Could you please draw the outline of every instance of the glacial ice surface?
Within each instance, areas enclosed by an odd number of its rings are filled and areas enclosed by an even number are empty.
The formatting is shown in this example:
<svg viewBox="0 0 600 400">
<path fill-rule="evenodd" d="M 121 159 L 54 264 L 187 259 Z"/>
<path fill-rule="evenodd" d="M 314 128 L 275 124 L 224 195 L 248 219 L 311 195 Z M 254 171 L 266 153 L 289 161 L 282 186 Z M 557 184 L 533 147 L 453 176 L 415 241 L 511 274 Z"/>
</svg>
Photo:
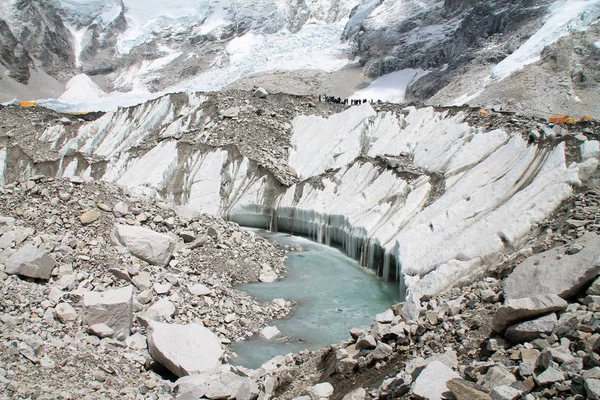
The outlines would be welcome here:
<svg viewBox="0 0 600 400">
<path fill-rule="evenodd" d="M 399 112 L 375 112 L 368 103 L 325 118 L 310 116 L 297 117 L 293 122 L 289 165 L 303 178 L 312 178 L 285 189 L 267 174 L 252 173 L 255 162 L 222 148 L 192 148 L 179 142 L 169 127 L 203 129 L 199 124 L 205 97 L 179 94 L 164 97 L 134 108 L 110 113 L 81 127 L 77 136 L 59 146 L 61 132 L 48 130 L 41 137 L 50 146 L 56 146 L 65 157 L 78 153 L 105 163 L 102 179 L 117 182 L 139 193 L 158 196 L 194 210 L 220 215 L 242 224 L 302 234 L 322 243 L 341 245 L 349 255 L 387 279 L 397 280 L 402 290 L 407 289 L 409 309 L 424 294 L 434 294 L 460 280 L 481 272 L 519 246 L 530 230 L 572 193 L 572 185 L 580 185 L 578 163 L 566 165 L 564 144 L 546 145 L 528 144 L 520 135 L 502 130 L 485 131 L 468 125 L 462 113 L 452 115 L 429 108 L 408 107 Z M 599 155 L 597 142 L 581 146 L 589 168 L 596 168 Z M 93 175 L 94 166 L 76 165 L 77 158 L 60 169 L 62 176 L 84 170 Z M 143 151 L 131 151 L 142 143 L 153 144 Z M 398 160 L 405 160 L 395 169 L 388 167 Z"/>
</svg>

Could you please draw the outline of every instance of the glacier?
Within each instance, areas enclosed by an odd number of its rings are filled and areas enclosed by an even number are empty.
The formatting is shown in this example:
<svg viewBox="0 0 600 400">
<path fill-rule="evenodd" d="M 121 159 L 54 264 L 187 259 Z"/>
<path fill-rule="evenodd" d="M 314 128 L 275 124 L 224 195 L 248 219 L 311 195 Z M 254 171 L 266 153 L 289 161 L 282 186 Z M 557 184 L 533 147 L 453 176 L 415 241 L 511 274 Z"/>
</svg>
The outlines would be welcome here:
<svg viewBox="0 0 600 400">
<path fill-rule="evenodd" d="M 421 296 L 434 294 L 456 283 L 480 274 L 521 247 L 531 231 L 581 184 L 580 175 L 598 166 L 598 141 L 585 141 L 581 148 L 582 160 L 587 167 L 574 162 L 567 164 L 565 142 L 530 144 L 520 134 L 499 129 L 489 131 L 466 124 L 464 113 L 431 108 L 400 107 L 395 111 L 377 111 L 368 103 L 323 117 L 301 115 L 294 117 L 287 163 L 297 178 L 290 184 L 282 182 L 256 159 L 243 154 L 235 145 L 209 145 L 204 129 L 213 122 L 207 116 L 210 94 L 179 93 L 165 96 L 138 106 L 109 113 L 72 131 L 70 127 L 48 127 L 39 137 L 40 144 L 57 151 L 56 167 L 50 170 L 57 176 L 79 176 L 115 182 L 136 195 L 161 197 L 182 209 L 219 215 L 243 225 L 284 231 L 307 236 L 321 243 L 341 245 L 348 254 L 384 278 L 398 281 L 406 300 L 406 312 L 415 316 Z M 48 173 L 48 160 L 22 168 L 29 174 Z M 7 158 L 9 148 L 0 153 L 0 158 Z"/>
</svg>

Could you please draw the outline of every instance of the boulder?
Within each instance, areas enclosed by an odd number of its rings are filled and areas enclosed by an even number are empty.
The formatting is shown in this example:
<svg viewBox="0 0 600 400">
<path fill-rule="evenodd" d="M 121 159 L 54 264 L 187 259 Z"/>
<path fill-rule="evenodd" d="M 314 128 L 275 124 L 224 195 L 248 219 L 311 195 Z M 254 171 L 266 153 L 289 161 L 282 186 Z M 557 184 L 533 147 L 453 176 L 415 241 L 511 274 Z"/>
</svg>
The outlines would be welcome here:
<svg viewBox="0 0 600 400">
<path fill-rule="evenodd" d="M 556 382 L 561 382 L 565 380 L 564 374 L 560 371 L 552 367 L 549 367 L 543 372 L 534 378 L 536 382 L 539 386 L 549 385 Z"/>
<path fill-rule="evenodd" d="M 260 87 L 254 92 L 254 96 L 260 98 L 266 98 L 268 95 L 268 93 L 264 88 Z"/>
<path fill-rule="evenodd" d="M 549 313 L 566 309 L 567 302 L 555 294 L 551 294 L 517 299 L 508 299 L 497 311 L 493 318 L 492 325 L 494 331 L 502 334 L 507 327 L 516 323 Z"/>
<path fill-rule="evenodd" d="M 358 350 L 367 349 L 374 349 L 377 345 L 377 343 L 375 339 L 372 335 L 365 334 L 360 337 L 359 337 L 356 343 L 356 347 Z"/>
<path fill-rule="evenodd" d="M 599 400 L 600 398 L 600 379 L 598 379 L 588 378 L 584 380 L 584 385 L 588 399 L 593 400 Z"/>
<path fill-rule="evenodd" d="M 16 274 L 22 276 L 47 280 L 49 279 L 56 264 L 54 258 L 47 254 L 45 250 L 37 247 L 30 243 L 27 243 L 8 258 L 5 267 L 5 272 L 8 274 Z"/>
<path fill-rule="evenodd" d="M 55 308 L 56 315 L 60 321 L 64 323 L 77 320 L 77 313 L 71 305 L 67 303 L 59 303 Z"/>
<path fill-rule="evenodd" d="M 176 308 L 174 304 L 166 298 L 161 298 L 148 308 L 148 310 L 143 314 L 143 318 L 149 321 L 159 321 L 165 319 L 170 319 L 176 311 Z"/>
<path fill-rule="evenodd" d="M 121 225 L 115 225 L 112 237 L 116 244 L 126 247 L 133 255 L 153 265 L 166 266 L 170 259 L 175 248 L 175 241 L 168 235 L 156 232 L 144 227 Z"/>
<path fill-rule="evenodd" d="M 83 296 L 83 323 L 88 325 L 105 324 L 113 330 L 116 336 L 123 335 L 129 335 L 132 327 L 133 305 L 133 286 L 128 286 L 123 288 L 104 291 L 105 292 L 85 292 Z"/>
<path fill-rule="evenodd" d="M 82 224 L 82 225 L 86 225 L 90 224 L 99 219 L 101 215 L 99 210 L 97 209 L 93 209 L 87 211 L 80 216 L 79 215 L 79 219 Z"/>
<path fill-rule="evenodd" d="M 260 333 L 260 337 L 261 337 L 266 340 L 271 340 L 277 337 L 281 336 L 281 333 L 277 327 L 273 326 L 267 326 L 261 330 Z"/>
<path fill-rule="evenodd" d="M 522 392 L 519 390 L 508 385 L 501 385 L 494 388 L 491 392 L 491 400 L 515 400 L 521 396 Z"/>
<path fill-rule="evenodd" d="M 98 338 L 113 337 L 114 335 L 114 330 L 107 325 L 103 323 L 99 324 L 95 324 L 89 327 L 88 329 L 88 333 L 95 336 L 100 337 Z"/>
<path fill-rule="evenodd" d="M 423 370 L 416 380 L 413 389 L 414 394 L 425 399 L 439 399 L 447 397 L 446 392 L 448 392 L 447 383 L 449 380 L 461 378 L 458 374 L 440 361 L 433 361 Z"/>
<path fill-rule="evenodd" d="M 121 201 L 117 203 L 116 203 L 112 210 L 113 214 L 117 217 L 122 217 L 126 216 L 129 212 L 129 208 L 127 204 Z"/>
<path fill-rule="evenodd" d="M 202 296 L 209 295 L 213 294 L 213 290 L 202 284 L 195 284 L 191 286 L 190 285 L 189 290 L 192 295 L 198 296 Z"/>
<path fill-rule="evenodd" d="M 334 392 L 334 388 L 331 384 L 327 382 L 322 382 L 324 383 L 319 383 L 309 388 L 308 387 L 308 392 L 314 394 L 318 398 L 328 398 L 332 396 Z"/>
<path fill-rule="evenodd" d="M 506 339 L 507 339 L 514 343 L 521 343 L 533 340 L 541 336 L 541 334 L 551 334 L 557 323 L 557 319 L 556 314 L 552 313 L 551 314 L 532 320 L 518 323 L 507 328 L 505 335 Z"/>
<path fill-rule="evenodd" d="M 255 399 L 259 393 L 259 389 L 255 382 L 246 377 L 240 376 L 226 369 L 214 374 L 206 373 L 185 376 L 178 379 L 175 384 L 178 395 L 176 400 L 195 400 L 200 398 L 217 399 L 225 399 L 234 398 L 237 400 L 246 400 Z"/>
<path fill-rule="evenodd" d="M 219 339 L 209 329 L 197 324 L 182 325 L 151 322 L 147 336 L 149 354 L 157 361 L 178 376 L 203 373 L 213 373 L 218 369 L 223 352 Z"/>
<path fill-rule="evenodd" d="M 221 116 L 227 118 L 234 118 L 238 116 L 240 112 L 240 108 L 238 107 L 231 107 L 220 111 Z"/>
<path fill-rule="evenodd" d="M 367 394 L 365 389 L 361 388 L 359 388 L 345 395 L 342 399 L 343 400 L 363 400 L 365 399 Z"/>
<path fill-rule="evenodd" d="M 188 243 L 193 242 L 196 238 L 196 236 L 194 232 L 190 231 L 182 231 L 178 233 L 178 236 L 183 239 L 184 243 Z"/>
<path fill-rule="evenodd" d="M 509 371 L 504 366 L 500 365 L 496 365 L 488 369 L 487 373 L 484 375 L 479 383 L 486 389 L 490 390 L 498 386 L 505 385 L 509 385 L 516 382 L 515 375 Z"/>
<path fill-rule="evenodd" d="M 530 257 L 517 266 L 504 282 L 504 293 L 506 298 L 515 299 L 550 294 L 555 294 L 564 299 L 574 296 L 597 277 L 600 270 L 600 235 L 590 232 L 581 237 L 578 241 L 584 248 L 575 254 L 565 254 L 564 247 L 558 247 Z"/>
<path fill-rule="evenodd" d="M 586 293 L 589 295 L 600 295 L 600 278 L 596 278 L 592 284 L 591 284 Z"/>
<path fill-rule="evenodd" d="M 376 321 L 380 323 L 391 323 L 394 319 L 395 316 L 393 310 L 389 309 L 384 312 L 376 315 Z"/>
<path fill-rule="evenodd" d="M 457 400 L 489 400 L 490 398 L 487 390 L 481 386 L 475 383 L 467 381 L 463 379 L 458 378 L 449 380 L 446 384 L 447 387 L 452 393 Z"/>
</svg>

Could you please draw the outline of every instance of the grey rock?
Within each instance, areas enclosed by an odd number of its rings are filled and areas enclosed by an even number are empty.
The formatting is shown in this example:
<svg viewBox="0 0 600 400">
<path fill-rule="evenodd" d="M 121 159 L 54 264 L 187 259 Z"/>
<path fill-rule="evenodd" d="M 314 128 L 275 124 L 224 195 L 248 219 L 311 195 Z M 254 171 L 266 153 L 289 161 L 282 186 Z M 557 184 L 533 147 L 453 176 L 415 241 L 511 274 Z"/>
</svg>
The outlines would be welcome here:
<svg viewBox="0 0 600 400">
<path fill-rule="evenodd" d="M 88 225 L 94 222 L 100 218 L 101 216 L 100 211 L 97 209 L 93 209 L 87 211 L 80 216 L 79 217 L 80 222 L 84 225 Z"/>
<path fill-rule="evenodd" d="M 496 387 L 492 389 L 491 394 L 491 400 L 514 400 L 518 398 L 522 393 L 521 391 L 507 385 L 502 385 Z"/>
<path fill-rule="evenodd" d="M 184 242 L 185 243 L 189 243 L 194 241 L 196 237 L 196 235 L 191 231 L 182 231 L 178 233 L 178 236 L 182 238 Z"/>
<path fill-rule="evenodd" d="M 534 373 L 536 365 L 534 362 L 523 362 L 519 364 L 519 374 L 521 377 L 525 377 L 530 376 Z"/>
<path fill-rule="evenodd" d="M 588 399 L 593 400 L 599 400 L 600 398 L 600 379 L 586 378 L 588 379 L 584 379 L 584 388 L 585 388 Z"/>
<path fill-rule="evenodd" d="M 100 338 L 111 337 L 113 337 L 115 332 L 112 328 L 107 325 L 103 323 L 99 324 L 97 324 L 91 325 L 88 329 L 88 333 L 92 335 L 96 336 Z"/>
<path fill-rule="evenodd" d="M 343 400 L 364 400 L 367 394 L 366 390 L 362 388 L 359 388 L 345 395 L 342 399 Z"/>
<path fill-rule="evenodd" d="M 571 362 L 575 360 L 575 357 L 573 356 L 568 348 L 558 347 L 556 348 L 552 348 L 548 349 L 552 357 L 552 360 L 562 364 L 563 363 L 567 362 Z"/>
<path fill-rule="evenodd" d="M 168 235 L 156 232 L 144 227 L 121 225 L 115 225 L 112 237 L 116 243 L 125 247 L 135 256 L 153 265 L 166 266 L 170 259 L 175 248 L 175 241 Z"/>
<path fill-rule="evenodd" d="M 358 364 L 358 362 L 356 359 L 348 357 L 337 361 L 336 368 L 339 373 L 344 374 L 349 374 L 353 373 L 354 370 Z"/>
<path fill-rule="evenodd" d="M 490 368 L 487 372 L 478 383 L 482 385 L 486 389 L 490 390 L 497 386 L 505 385 L 509 385 L 515 382 L 516 380 L 515 376 L 503 366 L 499 365 Z"/>
<path fill-rule="evenodd" d="M 50 278 L 52 271 L 56 265 L 54 258 L 47 254 L 45 250 L 37 247 L 30 243 L 27 243 L 9 257 L 6 262 L 5 271 L 8 274 L 15 274 L 32 278 L 37 278 L 46 280 Z"/>
<path fill-rule="evenodd" d="M 161 295 L 169 293 L 170 289 L 171 291 L 172 285 L 169 283 L 162 284 L 156 283 L 154 283 L 153 286 L 154 291 L 158 294 Z"/>
<path fill-rule="evenodd" d="M 260 87 L 254 92 L 254 96 L 260 98 L 266 98 L 268 95 L 268 93 L 264 88 Z"/>
<path fill-rule="evenodd" d="M 132 349 L 147 349 L 147 341 L 145 336 L 139 333 L 136 333 L 126 338 L 125 342 L 128 347 Z"/>
<path fill-rule="evenodd" d="M 589 295 L 600 295 L 600 278 L 596 278 L 593 282 L 588 289 L 586 293 Z"/>
<path fill-rule="evenodd" d="M 600 379 L 600 367 L 597 366 L 585 371 L 584 370 L 582 375 L 584 379 L 585 378 Z"/>
<path fill-rule="evenodd" d="M 238 116 L 240 112 L 240 108 L 238 107 L 230 107 L 230 108 L 223 110 L 219 111 L 219 112 L 222 117 L 229 118 L 234 118 Z"/>
<path fill-rule="evenodd" d="M 334 392 L 334 388 L 333 387 L 330 383 L 326 382 L 322 382 L 315 385 L 307 389 L 308 392 L 313 394 L 318 398 L 328 398 L 332 396 Z"/>
<path fill-rule="evenodd" d="M 393 310 L 389 309 L 384 312 L 376 315 L 376 321 L 380 323 L 391 323 L 394 319 L 395 316 Z"/>
<path fill-rule="evenodd" d="M 171 318 L 175 312 L 176 308 L 174 304 L 166 298 L 161 298 L 152 305 L 143 315 L 144 318 L 150 321 L 159 321 Z"/>
<path fill-rule="evenodd" d="M 202 284 L 195 284 L 189 287 L 190 293 L 196 296 L 202 296 L 209 295 L 213 294 L 213 290 Z"/>
<path fill-rule="evenodd" d="M 261 330 L 260 333 L 260 337 L 261 337 L 266 340 L 271 340 L 281 335 L 281 333 L 277 327 L 273 326 L 267 326 Z"/>
<path fill-rule="evenodd" d="M 446 384 L 447 387 L 457 400 L 489 400 L 490 398 L 487 390 L 480 385 L 472 382 L 467 381 L 463 379 L 458 378 L 449 380 Z"/>
<path fill-rule="evenodd" d="M 515 299 L 547 294 L 555 294 L 566 299 L 576 294 L 597 277 L 600 270 L 600 236 L 590 232 L 581 237 L 578 241 L 585 247 L 575 254 L 564 254 L 564 248 L 555 248 L 528 258 L 519 265 L 515 269 L 506 279 L 504 283 L 504 291 L 506 298 Z"/>
<path fill-rule="evenodd" d="M 552 312 L 565 310 L 567 306 L 567 302 L 554 293 L 549 295 L 541 295 L 527 298 L 513 299 L 509 299 L 498 310 L 494 316 L 492 323 L 494 330 L 499 333 L 503 333 L 507 327 L 521 321 L 529 319 Z"/>
<path fill-rule="evenodd" d="M 83 323 L 91 326 L 97 324 L 105 324 L 114 330 L 116 336 L 123 334 L 128 336 L 131 332 L 133 313 L 133 286 L 128 286 L 123 288 L 104 291 L 105 292 L 85 292 L 83 298 Z"/>
<path fill-rule="evenodd" d="M 559 318 L 555 327 L 554 332 L 557 336 L 562 337 L 567 335 L 575 331 L 575 328 L 579 325 L 579 321 L 576 314 L 567 312 L 561 314 Z"/>
<path fill-rule="evenodd" d="M 551 334 L 555 327 L 557 322 L 556 314 L 552 313 L 551 314 L 532 320 L 518 323 L 507 328 L 505 335 L 507 339 L 514 343 L 521 343 L 533 340 L 539 337 L 543 334 Z"/>
<path fill-rule="evenodd" d="M 147 304 L 152 300 L 153 296 L 153 291 L 151 290 L 144 290 L 138 294 L 136 298 L 139 303 L 143 305 Z"/>
<path fill-rule="evenodd" d="M 206 372 L 211 373 L 215 372 L 219 365 L 223 352 L 219 339 L 208 329 L 196 324 L 181 325 L 152 322 L 147 336 L 149 352 L 153 358 L 177 376 L 181 376 Z"/>
<path fill-rule="evenodd" d="M 67 303 L 59 303 L 55 308 L 56 315 L 60 321 L 64 323 L 77 320 L 77 313 L 71 305 Z"/>
<path fill-rule="evenodd" d="M 129 206 L 125 203 L 121 201 L 117 203 L 114 206 L 112 211 L 114 215 L 118 217 L 122 217 L 126 216 L 129 212 Z"/>
<path fill-rule="evenodd" d="M 447 386 L 447 382 L 453 379 L 461 378 L 458 374 L 440 361 L 433 361 L 423 370 L 416 380 L 413 389 L 413 393 L 416 395 L 426 399 L 441 399 L 448 390 Z"/>
<path fill-rule="evenodd" d="M 369 352 L 368 359 L 370 360 L 377 361 L 384 360 L 388 358 L 393 354 L 393 350 L 392 346 L 382 342 L 379 342 L 374 350 L 370 353 Z"/>
<path fill-rule="evenodd" d="M 371 335 L 366 334 L 368 335 L 363 335 L 358 339 L 356 343 L 356 347 L 358 350 L 365 349 L 374 349 L 377 345 L 375 338 Z"/>
<path fill-rule="evenodd" d="M 132 283 L 139 289 L 143 291 L 149 290 L 152 286 L 151 277 L 150 273 L 146 272 L 147 271 L 142 271 L 142 272 L 132 278 Z"/>
<path fill-rule="evenodd" d="M 551 384 L 557 382 L 561 382 L 565 380 L 564 374 L 560 371 L 552 367 L 549 367 L 542 373 L 535 377 L 535 380 L 538 385 L 543 386 Z"/>
</svg>

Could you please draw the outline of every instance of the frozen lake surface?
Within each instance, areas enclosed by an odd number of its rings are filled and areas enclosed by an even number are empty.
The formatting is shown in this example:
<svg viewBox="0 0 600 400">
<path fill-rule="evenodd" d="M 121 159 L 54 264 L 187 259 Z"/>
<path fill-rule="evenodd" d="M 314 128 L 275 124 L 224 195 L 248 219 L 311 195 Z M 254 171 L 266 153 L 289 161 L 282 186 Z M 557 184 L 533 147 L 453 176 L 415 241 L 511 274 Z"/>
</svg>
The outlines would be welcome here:
<svg viewBox="0 0 600 400">
<path fill-rule="evenodd" d="M 300 245 L 304 251 L 288 252 L 287 271 L 285 279 L 271 283 L 255 283 L 242 285 L 236 288 L 246 292 L 265 302 L 278 298 L 297 301 L 297 307 L 288 319 L 272 321 L 271 325 L 277 326 L 283 334 L 281 339 L 268 342 L 256 336 L 247 341 L 234 343 L 230 348 L 239 356 L 231 362 L 251 368 L 258 368 L 261 364 L 275 356 L 298 352 L 305 349 L 313 350 L 348 339 L 350 328 L 366 328 L 374 321 L 375 315 L 384 311 L 397 301 L 397 283 L 383 281 L 337 249 L 313 242 L 307 239 L 287 234 L 259 231 L 260 235 L 292 247 Z"/>
</svg>

